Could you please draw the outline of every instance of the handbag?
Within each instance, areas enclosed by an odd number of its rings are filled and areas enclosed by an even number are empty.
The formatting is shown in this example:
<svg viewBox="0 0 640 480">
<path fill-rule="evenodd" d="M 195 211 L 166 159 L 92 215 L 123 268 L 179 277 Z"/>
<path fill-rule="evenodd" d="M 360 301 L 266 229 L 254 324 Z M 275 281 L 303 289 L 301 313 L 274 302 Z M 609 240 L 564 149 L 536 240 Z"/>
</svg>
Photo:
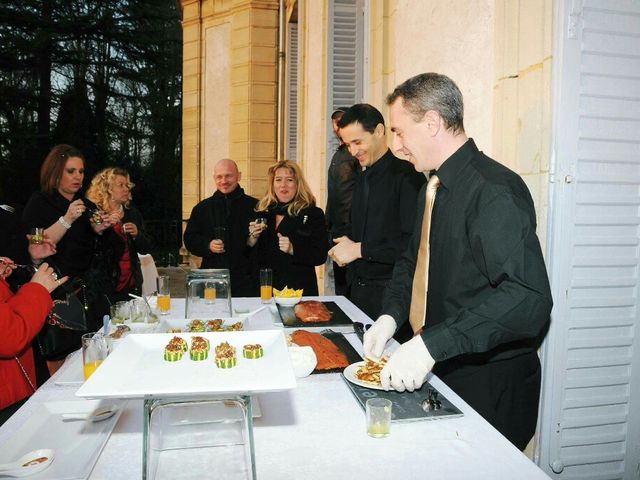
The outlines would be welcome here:
<svg viewBox="0 0 640 480">
<path fill-rule="evenodd" d="M 54 296 L 53 307 L 37 337 L 37 341 L 41 355 L 47 360 L 57 360 L 63 358 L 69 353 L 79 348 L 81 335 L 88 330 L 87 317 L 88 305 L 86 299 L 85 284 L 77 278 L 70 287 L 64 288 L 60 287 L 61 292 Z"/>
</svg>

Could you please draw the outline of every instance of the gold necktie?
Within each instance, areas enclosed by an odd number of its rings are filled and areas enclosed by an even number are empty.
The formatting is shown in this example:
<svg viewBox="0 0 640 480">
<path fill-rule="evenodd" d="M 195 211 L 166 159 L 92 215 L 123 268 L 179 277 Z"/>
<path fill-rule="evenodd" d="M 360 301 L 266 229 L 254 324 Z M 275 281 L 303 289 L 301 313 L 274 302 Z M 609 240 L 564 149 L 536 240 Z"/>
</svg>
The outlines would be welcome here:
<svg viewBox="0 0 640 480">
<path fill-rule="evenodd" d="M 430 250 L 429 243 L 431 216 L 437 188 L 441 185 L 437 175 L 432 175 L 430 178 L 426 188 L 426 199 L 421 232 L 421 236 L 413 282 L 409 319 L 413 330 L 416 334 L 421 330 L 424 325 L 426 314 L 426 303 L 428 287 L 429 261 Z"/>
</svg>

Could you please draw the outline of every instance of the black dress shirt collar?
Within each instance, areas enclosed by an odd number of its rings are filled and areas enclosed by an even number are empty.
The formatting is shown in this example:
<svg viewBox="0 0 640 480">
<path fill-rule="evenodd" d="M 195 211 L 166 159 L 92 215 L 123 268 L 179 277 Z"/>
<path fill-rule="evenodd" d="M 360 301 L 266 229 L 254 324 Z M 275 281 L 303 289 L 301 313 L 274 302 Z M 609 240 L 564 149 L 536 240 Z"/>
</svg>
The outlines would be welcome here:
<svg viewBox="0 0 640 480">
<path fill-rule="evenodd" d="M 395 156 L 392 154 L 390 149 L 387 149 L 384 155 L 377 161 L 372 165 L 368 167 L 364 171 L 369 179 L 373 175 L 379 175 L 383 174 L 387 170 L 389 166 L 393 161 L 397 160 Z"/>
<path fill-rule="evenodd" d="M 453 154 L 446 160 L 443 163 L 435 173 L 440 180 L 441 186 L 450 190 L 454 185 L 459 176 L 458 174 L 479 151 L 474 141 L 470 138 Z"/>
</svg>

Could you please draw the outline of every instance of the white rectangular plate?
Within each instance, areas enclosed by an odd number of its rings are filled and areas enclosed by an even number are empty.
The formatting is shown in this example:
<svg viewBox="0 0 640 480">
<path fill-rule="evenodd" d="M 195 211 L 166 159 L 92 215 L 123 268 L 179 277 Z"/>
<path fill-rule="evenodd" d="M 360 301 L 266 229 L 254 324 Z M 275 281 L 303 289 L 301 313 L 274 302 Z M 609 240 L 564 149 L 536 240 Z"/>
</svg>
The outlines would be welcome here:
<svg viewBox="0 0 640 480">
<path fill-rule="evenodd" d="M 186 333 L 187 325 L 193 320 L 189 319 L 168 317 L 163 317 L 157 327 L 154 333 L 166 333 L 170 329 L 180 329 Z M 213 320 L 217 318 L 223 320 L 223 328 L 229 326 L 238 322 L 243 323 L 243 330 L 246 317 L 221 317 L 207 316 L 199 318 L 206 323 L 209 320 Z"/>
<path fill-rule="evenodd" d="M 9 462 L 34 449 L 50 448 L 55 450 L 55 458 L 51 465 L 40 473 L 30 476 L 31 479 L 62 480 L 86 479 L 89 475 L 120 416 L 122 408 L 111 418 L 100 422 L 74 421 L 63 421 L 61 415 L 65 413 L 90 413 L 100 406 L 101 402 L 97 400 L 77 400 L 73 401 L 45 402 L 10 438 L 6 443 L 0 446 L 0 463 Z"/>
<path fill-rule="evenodd" d="M 76 392 L 76 396 L 94 398 L 127 398 L 185 396 L 225 393 L 255 393 L 287 390 L 295 387 L 296 383 L 284 336 L 281 330 L 200 333 L 182 333 L 177 335 L 191 343 L 190 337 L 199 335 L 209 339 L 211 347 L 208 360 L 192 361 L 187 351 L 179 362 L 168 362 L 163 359 L 164 349 L 174 334 L 128 335 L 119 347 L 115 349 L 90 378 Z M 220 369 L 215 364 L 215 346 L 225 341 L 236 348 L 238 365 L 229 369 Z M 263 345 L 264 355 L 261 359 L 245 359 L 242 354 L 243 345 L 257 343 Z"/>
</svg>

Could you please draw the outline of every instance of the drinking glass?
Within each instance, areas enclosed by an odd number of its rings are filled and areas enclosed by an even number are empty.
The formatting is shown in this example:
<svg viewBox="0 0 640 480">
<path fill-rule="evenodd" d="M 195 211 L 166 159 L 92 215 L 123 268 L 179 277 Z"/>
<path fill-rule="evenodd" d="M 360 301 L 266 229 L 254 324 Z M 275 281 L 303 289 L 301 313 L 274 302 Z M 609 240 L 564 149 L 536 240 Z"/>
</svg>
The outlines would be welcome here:
<svg viewBox="0 0 640 480">
<path fill-rule="evenodd" d="M 157 296 L 157 306 L 158 310 L 161 315 L 165 315 L 169 314 L 171 308 L 170 293 L 170 276 L 162 275 L 157 278 L 158 295 Z"/>
<path fill-rule="evenodd" d="M 217 226 L 219 227 L 214 227 L 214 239 L 217 240 L 224 242 L 226 237 L 226 227 L 222 226 Z"/>
<path fill-rule="evenodd" d="M 93 223 L 97 225 L 98 225 L 102 224 L 103 220 L 101 211 L 97 209 L 94 209 L 90 211 L 90 218 Z"/>
<path fill-rule="evenodd" d="M 273 274 L 272 269 L 260 269 L 260 287 L 261 299 L 262 303 L 270 303 L 272 299 L 273 291 Z"/>
<path fill-rule="evenodd" d="M 212 282 L 206 282 L 204 288 L 204 298 L 206 304 L 214 304 L 216 300 L 217 296 L 217 291 L 216 282 L 210 281 Z"/>
<path fill-rule="evenodd" d="M 129 302 L 124 301 L 120 301 L 110 306 L 111 323 L 115 324 L 122 323 L 129 318 L 129 313 L 130 307 Z"/>
<path fill-rule="evenodd" d="M 267 227 L 267 218 L 265 217 L 257 217 L 254 221 L 255 225 L 260 227 L 261 230 L 265 230 Z"/>
<path fill-rule="evenodd" d="M 90 377 L 108 356 L 112 349 L 112 343 L 110 338 L 98 332 L 89 333 L 83 334 L 81 338 L 83 364 L 84 378 L 86 380 Z"/>
<path fill-rule="evenodd" d="M 32 228 L 30 231 L 30 243 L 33 244 L 42 244 L 44 240 L 44 228 L 36 227 L 37 228 Z"/>
<path fill-rule="evenodd" d="M 365 407 L 366 411 L 366 416 L 367 434 L 372 437 L 377 438 L 382 438 L 388 436 L 390 432 L 392 409 L 392 403 L 390 400 L 383 398 L 371 398 L 366 401 Z"/>
</svg>

